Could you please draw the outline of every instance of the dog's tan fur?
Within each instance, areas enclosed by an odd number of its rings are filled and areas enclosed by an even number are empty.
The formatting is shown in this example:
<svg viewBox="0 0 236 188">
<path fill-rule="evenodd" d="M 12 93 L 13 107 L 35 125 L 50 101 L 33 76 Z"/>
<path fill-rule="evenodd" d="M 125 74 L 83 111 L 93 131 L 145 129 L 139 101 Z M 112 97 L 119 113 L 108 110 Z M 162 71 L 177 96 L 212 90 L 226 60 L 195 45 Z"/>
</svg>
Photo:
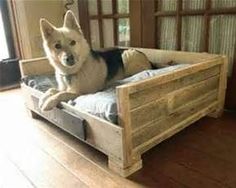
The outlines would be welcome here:
<svg viewBox="0 0 236 188">
<path fill-rule="evenodd" d="M 90 48 L 75 17 L 71 11 L 68 11 L 65 16 L 64 24 L 62 28 L 57 28 L 44 19 L 40 19 L 40 28 L 43 40 L 43 46 L 50 63 L 54 68 L 58 85 L 58 89 L 52 88 L 47 91 L 40 100 L 39 107 L 44 111 L 50 110 L 54 107 L 61 101 L 67 101 L 83 94 L 92 93 L 103 89 L 108 83 L 106 78 L 108 73 L 106 64 L 102 58 L 96 59 L 90 53 Z M 125 50 L 122 56 L 124 67 L 124 71 L 120 70 L 109 82 L 129 76 L 141 71 L 151 68 L 151 65 L 145 55 L 135 50 Z M 75 62 L 71 67 L 64 63 L 65 58 L 69 54 L 73 54 Z M 56 49 L 55 45 L 59 43 L 61 45 L 61 49 Z M 72 46 L 70 42 L 75 40 L 76 44 Z M 68 75 L 70 79 L 68 82 Z"/>
</svg>

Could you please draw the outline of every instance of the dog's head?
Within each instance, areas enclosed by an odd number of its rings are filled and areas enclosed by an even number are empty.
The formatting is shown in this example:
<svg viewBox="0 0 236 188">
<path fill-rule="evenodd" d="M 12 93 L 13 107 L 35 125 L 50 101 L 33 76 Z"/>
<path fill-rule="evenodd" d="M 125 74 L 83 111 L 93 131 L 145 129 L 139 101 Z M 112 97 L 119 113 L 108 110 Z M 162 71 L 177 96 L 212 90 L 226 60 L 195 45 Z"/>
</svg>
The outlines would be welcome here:
<svg viewBox="0 0 236 188">
<path fill-rule="evenodd" d="M 67 11 L 66 15 L 65 15 L 63 27 L 57 28 L 45 19 L 40 19 L 40 28 L 43 40 L 43 46 L 48 58 L 49 58 L 50 62 L 56 70 L 63 74 L 71 74 L 77 72 L 80 68 L 87 57 L 89 53 L 90 49 L 88 44 L 83 35 L 81 28 L 74 15 L 71 11 Z"/>
</svg>

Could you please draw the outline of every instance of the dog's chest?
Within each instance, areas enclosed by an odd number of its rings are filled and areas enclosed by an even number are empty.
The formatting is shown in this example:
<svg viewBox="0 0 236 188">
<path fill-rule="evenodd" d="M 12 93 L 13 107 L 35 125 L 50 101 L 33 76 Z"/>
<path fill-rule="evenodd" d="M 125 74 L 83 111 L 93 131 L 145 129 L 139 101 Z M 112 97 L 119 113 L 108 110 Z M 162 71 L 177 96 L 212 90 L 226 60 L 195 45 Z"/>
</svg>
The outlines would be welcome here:
<svg viewBox="0 0 236 188">
<path fill-rule="evenodd" d="M 71 85 L 72 81 L 73 75 L 66 75 L 62 77 L 63 81 L 64 84 L 67 85 Z"/>
<path fill-rule="evenodd" d="M 57 81 L 59 89 L 60 90 L 67 90 L 67 91 L 71 90 L 75 87 L 74 84 L 75 75 L 57 75 Z"/>
</svg>

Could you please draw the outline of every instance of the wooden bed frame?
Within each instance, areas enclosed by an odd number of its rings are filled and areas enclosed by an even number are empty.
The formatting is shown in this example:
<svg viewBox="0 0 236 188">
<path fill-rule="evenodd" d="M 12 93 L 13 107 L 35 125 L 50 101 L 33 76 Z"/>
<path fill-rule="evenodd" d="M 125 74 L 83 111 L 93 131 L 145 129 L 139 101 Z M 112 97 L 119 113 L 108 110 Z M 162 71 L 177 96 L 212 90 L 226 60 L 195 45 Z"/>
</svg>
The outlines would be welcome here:
<svg viewBox="0 0 236 188">
<path fill-rule="evenodd" d="M 79 110 L 64 102 L 59 106 L 51 111 L 43 114 L 38 108 L 38 99 L 42 94 L 41 92 L 22 84 L 22 90 L 24 91 L 27 108 L 31 111 L 32 117 L 42 116 L 76 137 L 99 150 L 108 155 L 108 164 L 111 169 L 124 177 L 128 176 L 142 167 L 141 155 L 146 151 L 166 139 L 170 137 L 199 119 L 207 115 L 214 117 L 218 117 L 222 114 L 223 110 L 225 95 L 227 75 L 227 58 L 223 56 L 204 53 L 196 53 L 169 51 L 150 49 L 138 49 L 147 55 L 151 62 L 164 62 L 172 60 L 176 63 L 189 64 L 193 64 L 178 70 L 144 80 L 119 86 L 116 88 L 117 97 L 119 125 L 115 125 L 97 117 Z M 38 58 L 36 59 L 24 60 L 20 61 L 20 65 L 22 77 L 32 75 L 38 75 L 52 73 L 53 69 L 49 64 L 47 58 Z"/>
</svg>

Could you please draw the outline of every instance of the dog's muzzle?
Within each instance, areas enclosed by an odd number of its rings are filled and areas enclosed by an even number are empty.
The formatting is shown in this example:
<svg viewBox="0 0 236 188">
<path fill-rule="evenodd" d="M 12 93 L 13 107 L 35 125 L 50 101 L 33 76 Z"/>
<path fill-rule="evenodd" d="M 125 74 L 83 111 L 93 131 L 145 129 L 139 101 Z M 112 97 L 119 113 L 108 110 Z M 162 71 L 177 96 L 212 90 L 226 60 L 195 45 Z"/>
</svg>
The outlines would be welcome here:
<svg viewBox="0 0 236 188">
<path fill-rule="evenodd" d="M 68 66 L 71 66 L 75 64 L 74 57 L 73 55 L 69 55 L 67 56 L 63 59 L 64 63 Z"/>
</svg>

